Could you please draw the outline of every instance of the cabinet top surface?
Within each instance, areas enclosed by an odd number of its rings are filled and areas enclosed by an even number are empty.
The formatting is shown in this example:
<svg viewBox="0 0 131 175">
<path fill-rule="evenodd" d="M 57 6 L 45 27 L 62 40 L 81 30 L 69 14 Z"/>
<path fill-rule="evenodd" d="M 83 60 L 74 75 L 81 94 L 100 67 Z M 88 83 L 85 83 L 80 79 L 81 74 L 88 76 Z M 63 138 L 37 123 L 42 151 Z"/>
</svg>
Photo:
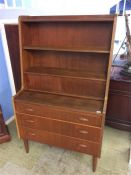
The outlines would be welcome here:
<svg viewBox="0 0 131 175">
<path fill-rule="evenodd" d="M 74 15 L 68 16 L 68 15 L 66 16 L 20 16 L 19 19 L 20 21 L 27 22 L 38 22 L 42 21 L 40 22 L 44 21 L 42 22 L 47 21 L 53 21 L 51 22 L 55 21 L 53 22 L 60 21 L 113 21 L 115 16 L 117 15 Z"/>
<path fill-rule="evenodd" d="M 93 113 L 97 111 L 102 111 L 103 103 L 103 101 L 93 100 L 88 99 L 84 99 L 72 97 L 63 96 L 63 95 L 52 94 L 44 92 L 40 92 L 25 90 L 24 90 L 19 94 L 20 95 L 15 97 L 15 100 L 20 101 L 37 104 L 40 104 L 62 108 L 70 109 L 74 109 L 79 111 L 88 112 L 93 112 Z"/>
</svg>

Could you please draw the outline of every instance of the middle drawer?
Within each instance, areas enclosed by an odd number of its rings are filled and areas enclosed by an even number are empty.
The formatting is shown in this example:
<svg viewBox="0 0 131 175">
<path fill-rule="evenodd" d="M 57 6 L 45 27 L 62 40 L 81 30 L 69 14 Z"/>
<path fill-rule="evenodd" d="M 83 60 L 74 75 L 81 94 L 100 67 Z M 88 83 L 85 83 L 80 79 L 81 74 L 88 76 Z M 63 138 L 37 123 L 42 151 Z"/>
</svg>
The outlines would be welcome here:
<svg viewBox="0 0 131 175">
<path fill-rule="evenodd" d="M 44 130 L 50 132 L 58 133 L 63 135 L 72 136 L 72 137 L 84 139 L 93 141 L 98 142 L 100 141 L 101 135 L 101 128 L 88 126 L 89 125 L 83 125 L 69 122 L 58 120 L 54 120 L 44 117 L 37 116 L 24 114 L 17 113 L 16 116 L 17 114 L 18 125 L 20 125 L 24 127 L 28 127 L 34 129 Z"/>
</svg>

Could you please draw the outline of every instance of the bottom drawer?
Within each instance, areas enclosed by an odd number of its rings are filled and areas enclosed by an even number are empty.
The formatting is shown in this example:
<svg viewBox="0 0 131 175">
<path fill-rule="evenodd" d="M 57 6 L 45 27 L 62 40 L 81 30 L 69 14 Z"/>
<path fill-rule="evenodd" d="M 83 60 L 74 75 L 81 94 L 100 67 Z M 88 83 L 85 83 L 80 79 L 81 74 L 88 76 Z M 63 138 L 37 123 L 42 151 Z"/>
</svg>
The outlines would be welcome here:
<svg viewBox="0 0 131 175">
<path fill-rule="evenodd" d="M 68 136 L 64 136 L 59 134 L 55 134 L 51 132 L 44 131 L 32 129 L 26 128 L 21 128 L 21 132 L 20 134 L 23 139 L 25 139 L 37 141 L 43 143 L 60 147 L 84 153 L 90 154 L 95 156 L 100 157 L 101 147 L 102 146 L 98 143 L 85 140 L 77 139 L 78 138 L 73 138 Z"/>
</svg>

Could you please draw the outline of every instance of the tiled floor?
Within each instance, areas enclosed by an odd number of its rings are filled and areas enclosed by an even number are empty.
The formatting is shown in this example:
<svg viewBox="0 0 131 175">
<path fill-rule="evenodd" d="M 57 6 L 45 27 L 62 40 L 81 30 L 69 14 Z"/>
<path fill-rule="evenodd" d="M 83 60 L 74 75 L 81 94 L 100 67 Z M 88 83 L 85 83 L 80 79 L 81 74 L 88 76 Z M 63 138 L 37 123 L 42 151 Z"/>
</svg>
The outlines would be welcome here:
<svg viewBox="0 0 131 175">
<path fill-rule="evenodd" d="M 129 148 L 131 144 L 131 133 L 114 129 L 109 127 L 105 127 L 103 143 L 102 154 L 101 158 L 98 162 L 97 172 L 93 173 L 91 167 L 91 156 L 84 154 L 48 146 L 40 143 L 30 142 L 30 150 L 29 154 L 26 154 L 23 146 L 23 142 L 18 139 L 16 131 L 15 122 L 13 122 L 9 125 L 9 129 L 12 137 L 12 142 L 5 143 L 0 145 L 0 175 L 127 175 L 131 175 L 131 167 L 128 167 L 128 160 Z"/>
</svg>

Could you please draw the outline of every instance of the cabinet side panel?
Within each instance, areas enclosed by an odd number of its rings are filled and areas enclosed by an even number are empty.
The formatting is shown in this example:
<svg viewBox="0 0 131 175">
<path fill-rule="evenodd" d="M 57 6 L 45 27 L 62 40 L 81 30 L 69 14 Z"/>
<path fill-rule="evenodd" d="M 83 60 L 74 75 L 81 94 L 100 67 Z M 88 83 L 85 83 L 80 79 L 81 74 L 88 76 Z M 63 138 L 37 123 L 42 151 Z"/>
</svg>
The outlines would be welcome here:
<svg viewBox="0 0 131 175">
<path fill-rule="evenodd" d="M 112 31 L 111 37 L 111 41 L 110 46 L 111 44 L 110 53 L 108 66 L 107 79 L 105 94 L 105 101 L 104 99 L 105 103 L 104 101 L 103 111 L 104 115 L 106 113 L 107 103 L 109 90 L 110 80 L 111 67 L 113 54 L 114 42 L 115 35 L 116 25 L 117 16 L 115 16 L 114 19 Z"/>
</svg>

